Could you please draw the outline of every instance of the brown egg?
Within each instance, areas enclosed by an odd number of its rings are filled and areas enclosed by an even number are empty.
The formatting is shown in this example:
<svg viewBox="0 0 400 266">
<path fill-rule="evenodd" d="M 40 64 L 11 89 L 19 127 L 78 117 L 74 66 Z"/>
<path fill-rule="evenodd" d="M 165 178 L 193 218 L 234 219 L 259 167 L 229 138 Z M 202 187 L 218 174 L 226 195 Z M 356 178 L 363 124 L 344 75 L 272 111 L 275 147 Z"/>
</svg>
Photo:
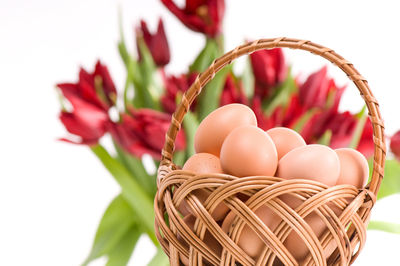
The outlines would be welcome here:
<svg viewBox="0 0 400 266">
<path fill-rule="evenodd" d="M 220 163 L 220 159 L 216 156 L 212 154 L 206 153 L 198 153 L 193 155 L 185 162 L 185 163 L 182 168 L 184 170 L 191 171 L 199 174 L 216 173 L 223 173 L 222 168 Z"/>
<path fill-rule="evenodd" d="M 199 153 L 192 156 L 187 160 L 182 169 L 195 172 L 199 174 L 216 173 L 223 173 L 220 162 L 219 158 L 212 154 L 204 153 Z M 222 220 L 225 216 L 229 210 L 229 209 L 224 203 L 220 203 L 212 213 L 212 217 L 217 221 Z M 193 191 L 193 193 L 203 204 L 211 193 L 207 191 L 202 189 L 201 189 Z M 191 208 L 188 206 L 186 201 L 184 200 L 179 207 L 180 212 L 185 216 L 191 213 Z"/>
<path fill-rule="evenodd" d="M 288 236 L 284 242 L 285 246 L 298 262 L 301 263 L 306 257 L 309 253 L 309 250 L 305 243 L 302 239 L 298 234 L 298 233 L 293 230 Z M 304 218 L 304 219 L 313 231 L 317 238 L 321 237 L 327 228 L 323 221 L 316 213 L 312 212 Z M 283 195 L 279 197 L 283 201 L 290 207 L 293 209 L 297 208 L 302 202 L 301 200 L 292 195 Z M 331 249 L 332 245 L 328 245 L 327 249 L 325 251 L 325 256 L 327 257 L 333 252 Z"/>
<path fill-rule="evenodd" d="M 205 233 L 203 240 L 206 245 L 212 250 L 214 251 L 216 255 L 220 256 L 220 255 L 222 251 L 222 247 L 219 243 L 209 231 L 207 230 Z M 194 226 L 196 221 L 196 217 L 192 215 L 189 215 L 184 217 L 184 222 L 189 226 L 191 230 L 194 230 Z M 187 266 L 189 265 L 189 259 L 181 254 L 179 255 L 180 259 L 183 264 Z M 178 233 L 177 237 L 179 241 L 185 245 L 185 246 L 189 246 L 188 245 L 182 238 Z"/>
<path fill-rule="evenodd" d="M 232 131 L 225 140 L 222 146 L 220 158 L 222 168 L 225 172 L 239 177 L 260 175 L 265 176 L 273 176 L 276 171 L 278 161 L 276 148 L 272 140 L 266 132 L 255 126 L 242 126 Z"/>
<path fill-rule="evenodd" d="M 299 235 L 293 230 L 288 236 L 284 242 L 285 247 L 287 248 L 299 263 L 303 261 L 309 253 L 309 250 L 305 243 Z M 307 216 L 304 219 L 313 231 L 317 238 L 320 238 L 327 228 L 325 224 L 321 218 L 315 213 L 312 213 Z"/>
<path fill-rule="evenodd" d="M 222 144 L 230 132 L 236 128 L 245 125 L 252 125 L 257 126 L 257 122 L 255 114 L 248 106 L 241 104 L 230 104 L 221 107 L 215 110 L 206 117 L 200 124 L 196 132 L 194 142 L 196 153 L 202 153 L 204 152 L 213 154 L 219 156 Z"/>
<path fill-rule="evenodd" d="M 336 184 L 349 184 L 357 187 L 358 188 L 362 188 L 366 185 L 369 175 L 369 168 L 368 163 L 365 157 L 359 152 L 353 149 L 349 148 L 342 148 L 334 150 L 337 153 L 340 163 L 341 168 L 339 177 Z"/>
<path fill-rule="evenodd" d="M 255 259 L 257 259 L 259 255 L 262 251 L 265 246 L 265 244 L 253 230 L 249 226 L 245 225 L 242 230 L 239 238 L 238 245 L 250 256 Z M 278 224 L 279 224 L 280 220 L 279 216 L 274 213 L 271 209 L 266 206 L 260 206 L 255 212 L 255 213 L 269 229 L 274 230 Z M 226 233 L 228 233 L 230 227 L 233 220 L 236 216 L 235 212 L 230 212 L 226 217 L 221 226 L 222 230 Z"/>
<path fill-rule="evenodd" d="M 275 127 L 277 128 L 268 129 L 270 130 L 266 131 L 273 141 L 276 147 L 278 155 L 278 160 L 279 160 L 286 154 L 290 151 L 296 148 L 306 146 L 306 143 L 300 134 L 299 134 L 295 131 L 291 129 L 283 127 Z"/>
<path fill-rule="evenodd" d="M 340 171 L 340 163 L 337 154 L 330 148 L 326 146 L 317 144 L 316 144 L 299 147 L 289 152 L 280 159 L 278 166 L 277 174 L 276 176 L 287 179 L 305 179 L 314 180 L 325 184 L 329 186 L 335 185 L 339 177 Z"/>
</svg>

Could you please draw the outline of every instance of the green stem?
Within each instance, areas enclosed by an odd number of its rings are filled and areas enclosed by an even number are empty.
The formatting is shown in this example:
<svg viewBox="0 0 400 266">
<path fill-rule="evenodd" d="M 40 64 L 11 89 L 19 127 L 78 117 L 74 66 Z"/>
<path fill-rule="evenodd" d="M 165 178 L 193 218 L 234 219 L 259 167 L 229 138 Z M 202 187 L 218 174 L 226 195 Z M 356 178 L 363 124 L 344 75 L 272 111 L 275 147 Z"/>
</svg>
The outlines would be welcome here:
<svg viewBox="0 0 400 266">
<path fill-rule="evenodd" d="M 121 187 L 122 191 L 122 195 L 132 208 L 135 213 L 140 221 L 141 224 L 145 229 L 150 238 L 157 247 L 159 245 L 155 236 L 154 229 L 154 219 L 155 219 L 153 206 L 153 202 L 152 200 L 129 172 L 121 163 L 111 156 L 105 148 L 100 145 L 97 145 L 90 148 L 96 155 Z"/>
<path fill-rule="evenodd" d="M 151 176 L 147 173 L 141 160 L 127 153 L 114 141 L 114 146 L 116 150 L 118 158 L 125 167 L 133 176 L 140 186 L 144 188 L 147 193 L 150 197 L 154 197 L 157 189 L 156 184 L 156 177 Z"/>
</svg>

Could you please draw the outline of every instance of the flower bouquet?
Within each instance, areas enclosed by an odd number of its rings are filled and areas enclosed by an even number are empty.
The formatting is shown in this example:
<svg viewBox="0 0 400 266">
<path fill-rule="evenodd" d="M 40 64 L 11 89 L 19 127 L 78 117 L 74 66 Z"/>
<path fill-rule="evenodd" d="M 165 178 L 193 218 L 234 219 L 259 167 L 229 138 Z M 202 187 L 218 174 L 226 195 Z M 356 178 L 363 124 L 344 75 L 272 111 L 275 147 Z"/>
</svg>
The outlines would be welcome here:
<svg viewBox="0 0 400 266">
<path fill-rule="evenodd" d="M 225 6 L 224 0 L 186 1 L 185 7 L 180 8 L 171 0 L 161 1 L 187 28 L 205 35 L 205 45 L 189 67 L 186 73 L 170 74 L 164 69 L 170 60 L 170 51 L 162 20 L 160 18 L 156 32 L 151 33 L 143 20 L 136 29 L 136 53 L 128 50 L 121 32 L 118 50 L 126 70 L 125 88 L 117 89 L 105 65 L 99 60 L 92 71 L 80 70 L 77 83 L 57 83 L 61 95 L 60 100 L 62 109 L 59 117 L 70 135 L 61 140 L 76 144 L 87 145 L 100 160 L 121 187 L 121 193 L 107 207 L 96 234 L 92 250 L 83 264 L 86 265 L 94 259 L 105 256 L 109 259 L 107 265 L 126 265 L 140 236 L 146 234 L 159 250 L 148 265 L 167 265 L 168 261 L 155 237 L 153 201 L 156 190 L 156 170 L 161 158 L 161 151 L 172 114 L 185 91 L 189 88 L 199 73 L 206 69 L 213 61 L 224 53 L 222 28 Z M 205 88 L 186 116 L 176 140 L 175 163 L 181 166 L 194 152 L 193 144 L 195 132 L 201 120 L 219 106 L 235 103 L 247 104 L 256 114 L 258 126 L 264 130 L 279 126 L 291 128 L 300 133 L 307 143 L 320 143 L 334 148 L 349 147 L 359 150 L 369 160 L 374 150 L 372 125 L 363 107 L 358 113 L 338 110 L 345 87 L 338 86 L 325 67 L 311 74 L 303 81 L 293 74 L 282 49 L 262 50 L 251 54 L 242 72 L 238 73 L 230 66 L 222 70 Z M 400 192 L 400 164 L 394 159 L 389 159 L 386 164 L 385 179 L 379 192 L 378 199 Z M 370 228 L 400 233 L 400 225 L 378 221 L 371 221 Z M 400 157 L 400 131 L 391 138 L 390 148 L 395 156 Z M 101 144 L 104 135 L 111 136 L 113 146 L 108 148 Z"/>
</svg>

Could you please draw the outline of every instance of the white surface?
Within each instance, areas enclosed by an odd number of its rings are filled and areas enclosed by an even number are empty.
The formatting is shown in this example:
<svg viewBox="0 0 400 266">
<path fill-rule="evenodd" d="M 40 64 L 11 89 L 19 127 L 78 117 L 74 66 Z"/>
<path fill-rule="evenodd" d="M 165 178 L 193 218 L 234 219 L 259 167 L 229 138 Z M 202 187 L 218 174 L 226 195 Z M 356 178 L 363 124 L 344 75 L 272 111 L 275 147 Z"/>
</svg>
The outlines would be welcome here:
<svg viewBox="0 0 400 266">
<path fill-rule="evenodd" d="M 55 82 L 76 80 L 79 65 L 91 69 L 98 57 L 108 65 L 116 83 L 121 89 L 125 73 L 117 52 L 116 45 L 118 39 L 117 10 L 118 4 L 122 8 L 126 36 L 130 48 L 134 49 L 133 38 L 133 27 L 142 16 L 154 27 L 160 14 L 164 17 L 172 51 L 172 61 L 167 70 L 177 73 L 184 70 L 203 44 L 203 37 L 184 28 L 157 0 L 97 1 L 3 0 L 0 4 L 0 89 L 1 93 L 0 116 L 1 125 L 0 138 L 1 155 L 0 172 L 0 265 L 14 266 L 19 265 L 63 266 L 80 265 L 90 248 L 98 222 L 107 204 L 118 193 L 119 188 L 88 149 L 58 142 L 57 138 L 64 135 L 64 130 L 57 118 L 59 108 L 54 88 Z M 325 5 L 320 1 L 229 1 L 225 20 L 226 48 L 231 50 L 245 39 L 255 39 L 261 37 L 286 36 L 309 39 L 333 48 L 355 64 L 367 79 L 380 103 L 389 134 L 400 128 L 398 100 L 400 95 L 398 80 L 400 54 L 398 50 L 400 41 L 397 27 L 400 23 L 396 1 L 347 1 L 341 0 Z M 400 236 L 369 231 L 367 244 L 356 265 L 400 265 L 398 247 Z M 395 197 L 378 204 L 374 212 L 374 217 L 400 222 L 398 209 L 400 197 Z M 296 72 L 308 73 L 320 66 L 322 61 L 300 52 L 289 52 Z M 149 242 L 144 239 L 131 261 L 131 265 L 145 265 L 154 251 Z M 343 105 L 357 111 L 361 103 L 353 86 L 349 86 Z M 347 82 L 343 74 L 331 68 L 331 73 L 343 83 Z M 103 265 L 104 261 L 99 260 L 92 265 Z"/>
</svg>

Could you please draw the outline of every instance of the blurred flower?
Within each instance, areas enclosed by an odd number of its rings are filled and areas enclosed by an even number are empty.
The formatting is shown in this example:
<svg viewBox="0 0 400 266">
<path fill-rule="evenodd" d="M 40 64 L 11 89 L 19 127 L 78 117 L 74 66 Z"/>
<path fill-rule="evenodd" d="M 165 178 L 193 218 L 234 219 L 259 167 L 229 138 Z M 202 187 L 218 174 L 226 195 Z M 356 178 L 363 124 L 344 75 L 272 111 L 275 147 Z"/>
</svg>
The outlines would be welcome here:
<svg viewBox="0 0 400 266">
<path fill-rule="evenodd" d="M 367 120 L 363 130 L 357 150 L 364 154 L 367 158 L 371 157 L 374 153 L 375 146 L 373 140 L 373 128 L 372 123 L 369 118 Z"/>
<path fill-rule="evenodd" d="M 195 80 L 198 75 L 194 73 L 189 74 L 182 74 L 178 76 L 171 75 L 167 76 L 164 74 L 163 79 L 164 77 L 165 89 L 165 94 L 161 98 L 161 103 L 164 111 L 171 114 L 175 111 L 176 107 L 177 100 L 180 100 L 183 94 L 191 85 Z M 191 109 L 194 109 L 195 103 L 191 104 Z"/>
<path fill-rule="evenodd" d="M 250 58 L 255 79 L 255 95 L 263 99 L 271 95 L 271 89 L 275 88 L 278 84 L 284 81 L 287 75 L 287 67 L 285 63 L 285 59 L 281 48 L 276 48 L 274 49 L 266 50 L 262 50 L 255 52 L 250 55 Z"/>
<path fill-rule="evenodd" d="M 320 112 L 320 113 L 313 115 L 303 128 L 301 133 L 307 143 L 313 143 L 317 142 L 322 137 L 324 133 L 328 130 L 332 132 L 331 146 L 335 148 L 345 147 L 349 145 L 353 136 L 353 133 L 356 126 L 357 122 L 356 118 L 349 112 L 340 113 L 336 113 Z"/>
<path fill-rule="evenodd" d="M 169 127 L 171 116 L 167 114 L 150 109 L 141 109 L 137 110 L 130 110 L 129 114 L 121 114 L 121 122 L 114 124 L 110 130 L 113 137 L 119 145 L 134 156 L 140 157 L 144 154 L 148 154 L 158 160 L 161 158 L 161 151 L 165 141 L 165 135 Z M 185 148 L 186 144 L 184 132 L 180 131 L 177 136 L 175 143 L 176 150 L 181 150 Z"/>
<path fill-rule="evenodd" d="M 89 73 L 83 69 L 80 70 L 78 83 L 62 83 L 57 85 L 63 95 L 69 102 L 72 106 L 72 111 L 70 112 L 63 110 L 60 114 L 59 118 L 69 132 L 79 137 L 79 141 L 70 140 L 63 138 L 62 140 L 81 144 L 92 145 L 96 144 L 101 137 L 105 134 L 110 123 L 108 112 L 109 108 L 115 104 L 116 94 L 116 89 L 114 84 L 106 67 L 98 61 L 96 65 L 93 73 Z"/>
<path fill-rule="evenodd" d="M 329 78 L 327 72 L 327 67 L 323 67 L 318 71 L 310 75 L 304 83 L 299 88 L 299 102 L 303 113 L 311 109 L 316 112 L 305 125 L 301 133 L 307 143 L 315 143 L 321 138 L 326 131 L 331 131 L 332 135 L 330 146 L 334 148 L 348 147 L 353 137 L 358 120 L 354 115 L 349 112 L 339 112 L 338 109 L 345 87 L 337 87 L 333 79 Z M 367 157 L 372 155 L 374 147 L 372 136 L 372 127 L 370 121 L 367 120 L 357 149 Z"/>
<path fill-rule="evenodd" d="M 99 108 L 86 102 L 75 96 L 70 96 L 69 100 L 73 108 L 72 112 L 61 111 L 59 118 L 65 127 L 70 133 L 80 137 L 80 141 L 75 141 L 63 138 L 61 140 L 78 144 L 95 145 L 101 137 L 106 133 L 109 120 L 106 112 Z"/>
<path fill-rule="evenodd" d="M 339 112 L 338 107 L 345 87 L 338 88 L 333 80 L 328 77 L 326 66 L 320 70 L 310 75 L 304 83 L 299 87 L 299 91 L 292 95 L 286 107 L 279 106 L 268 116 L 264 114 L 261 103 L 262 101 L 261 96 L 256 96 L 253 100 L 252 107 L 255 113 L 260 127 L 265 130 L 278 126 L 293 128 L 297 127 L 300 120 L 310 114 L 308 119 L 300 129 L 301 134 L 307 143 L 317 143 L 321 138 L 325 132 L 329 131 L 333 134 L 329 145 L 334 148 L 348 147 L 353 137 L 358 121 L 356 117 L 349 112 Z M 367 157 L 373 154 L 374 149 L 372 125 L 369 119 L 367 120 L 358 145 L 357 149 Z"/>
<path fill-rule="evenodd" d="M 106 66 L 102 64 L 99 60 L 96 64 L 95 69 L 93 73 L 89 73 L 81 67 L 79 74 L 79 79 L 77 83 L 61 83 L 56 85 L 61 91 L 65 98 L 71 101 L 71 97 L 74 96 L 79 98 L 89 104 L 91 104 L 107 112 L 111 106 L 115 105 L 117 91 Z"/>
<path fill-rule="evenodd" d="M 203 33 L 210 37 L 215 37 L 221 32 L 222 28 L 222 23 L 225 10 L 225 4 L 224 0 L 186 0 L 186 4 L 184 8 L 180 8 L 175 4 L 173 0 L 162 0 L 163 4 L 186 26 L 190 29 L 194 31 Z"/>
<path fill-rule="evenodd" d="M 169 63 L 170 59 L 170 52 L 168 43 L 163 24 L 163 22 L 160 17 L 157 30 L 154 34 L 151 34 L 149 30 L 145 21 L 141 20 L 141 26 L 136 28 L 137 43 L 141 37 L 142 37 L 151 54 L 156 65 L 160 67 L 164 66 Z M 139 47 L 139 42 L 137 45 L 138 49 L 139 61 L 141 57 L 141 53 Z"/>
<path fill-rule="evenodd" d="M 344 91 L 345 87 L 339 88 L 336 85 L 333 79 L 329 78 L 327 72 L 327 67 L 325 66 L 318 71 L 310 75 L 307 79 L 299 88 L 299 92 L 300 102 L 302 106 L 306 109 L 315 108 L 313 107 L 323 108 L 328 107 L 332 109 L 332 111 L 337 111 L 340 101 L 342 94 Z M 327 102 L 328 104 L 331 96 L 332 97 L 331 106 L 327 106 Z"/>
<path fill-rule="evenodd" d="M 253 98 L 253 99 L 251 107 L 255 114 L 257 121 L 257 123 L 258 127 L 264 130 L 267 130 L 275 126 L 280 124 L 275 122 L 277 121 L 271 116 L 268 116 L 264 114 L 264 110 L 262 108 L 261 98 L 259 97 L 258 97 Z"/>
<path fill-rule="evenodd" d="M 390 143 L 390 148 L 391 150 L 398 160 L 400 160 L 400 131 L 396 132 L 391 138 Z"/>
<path fill-rule="evenodd" d="M 231 74 L 227 76 L 223 90 L 221 94 L 220 105 L 224 105 L 234 103 L 248 104 L 246 103 L 248 102 L 243 90 L 242 84 L 238 81 L 235 82 L 234 78 L 232 74 Z"/>
</svg>

